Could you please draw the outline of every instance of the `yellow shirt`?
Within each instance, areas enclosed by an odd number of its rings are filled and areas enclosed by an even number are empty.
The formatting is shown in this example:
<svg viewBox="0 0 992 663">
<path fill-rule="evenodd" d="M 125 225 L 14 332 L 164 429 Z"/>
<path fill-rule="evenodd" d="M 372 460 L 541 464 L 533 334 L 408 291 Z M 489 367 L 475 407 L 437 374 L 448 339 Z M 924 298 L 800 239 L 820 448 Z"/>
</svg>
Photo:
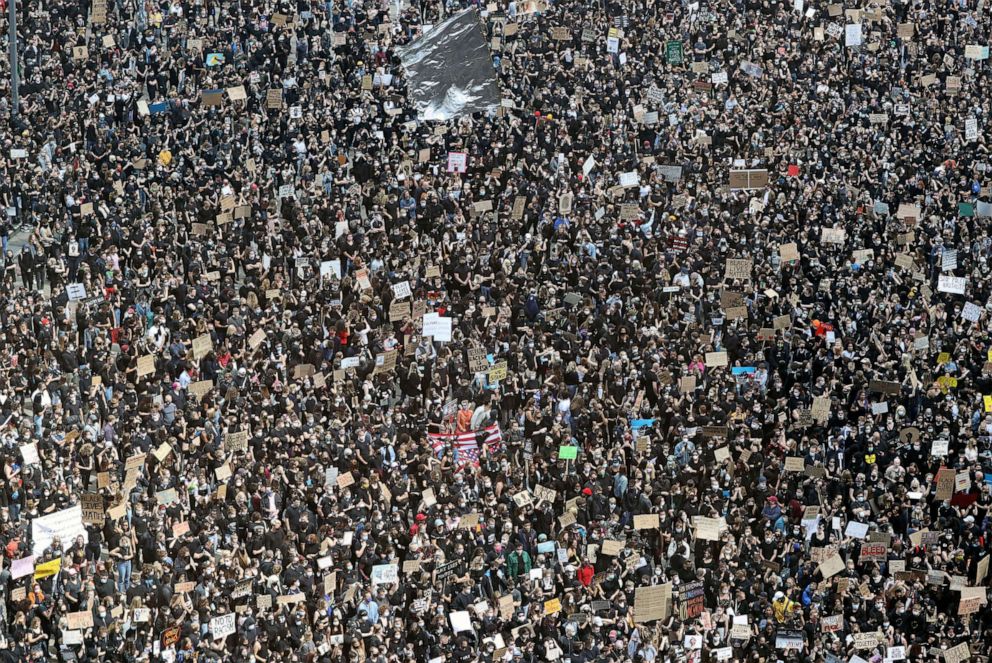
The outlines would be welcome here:
<svg viewBox="0 0 992 663">
<path fill-rule="evenodd" d="M 786 621 L 791 615 L 797 604 L 789 599 L 787 597 L 772 603 L 775 618 L 777 622 L 782 623 Z"/>
</svg>

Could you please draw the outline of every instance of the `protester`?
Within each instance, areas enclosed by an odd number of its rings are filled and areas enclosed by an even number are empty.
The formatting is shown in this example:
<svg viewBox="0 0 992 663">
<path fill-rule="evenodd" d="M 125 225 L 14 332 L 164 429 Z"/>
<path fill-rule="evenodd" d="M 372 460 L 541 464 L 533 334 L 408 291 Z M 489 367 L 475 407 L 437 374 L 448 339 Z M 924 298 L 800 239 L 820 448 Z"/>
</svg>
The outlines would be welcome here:
<svg viewBox="0 0 992 663">
<path fill-rule="evenodd" d="M 990 13 L 983 1 L 870 3 L 864 6 L 713 2 L 368 2 L 110 3 L 18 4 L 20 108 L 11 115 L 9 66 L 3 73 L 4 132 L 0 386 L 5 489 L 0 492 L 2 660 L 124 661 L 778 661 L 989 660 L 992 629 L 987 601 L 992 473 L 992 374 L 988 106 Z M 420 120 L 402 48 L 463 9 L 474 12 L 491 53 L 500 100 L 486 111 Z M 431 71 L 441 80 L 461 64 L 450 54 Z"/>
</svg>

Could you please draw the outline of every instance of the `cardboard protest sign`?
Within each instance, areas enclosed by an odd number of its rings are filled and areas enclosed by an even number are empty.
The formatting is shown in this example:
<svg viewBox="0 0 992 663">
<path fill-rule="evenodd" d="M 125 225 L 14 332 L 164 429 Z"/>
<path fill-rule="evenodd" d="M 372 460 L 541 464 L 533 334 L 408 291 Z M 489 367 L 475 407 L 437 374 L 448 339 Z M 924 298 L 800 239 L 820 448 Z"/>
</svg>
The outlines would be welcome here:
<svg viewBox="0 0 992 663">
<path fill-rule="evenodd" d="M 83 611 L 66 613 L 67 625 L 70 630 L 77 630 L 89 628 L 93 628 L 94 624 L 93 614 L 92 610 L 85 610 Z"/>
<path fill-rule="evenodd" d="M 199 359 L 207 355 L 213 348 L 212 339 L 210 334 L 203 334 L 193 339 L 192 346 L 193 355 L 194 359 Z"/>
<path fill-rule="evenodd" d="M 709 352 L 705 353 L 705 365 L 708 367 L 724 367 L 729 365 L 729 357 L 726 351 L 720 351 L 718 352 Z"/>
<path fill-rule="evenodd" d="M 970 659 L 971 655 L 969 646 L 967 642 L 963 642 L 953 647 L 942 651 L 945 663 L 961 663 Z"/>
<path fill-rule="evenodd" d="M 667 619 L 671 612 L 672 604 L 672 587 L 670 583 L 660 585 L 639 587 L 635 590 L 634 613 L 634 623 L 645 623 L 653 621 Z"/>
<path fill-rule="evenodd" d="M 779 249 L 780 257 L 783 262 L 791 262 L 800 260 L 800 256 L 796 242 L 792 242 L 780 245 Z"/>
<path fill-rule="evenodd" d="M 342 489 L 352 485 L 356 482 L 355 481 L 351 471 L 340 475 L 339 475 L 337 479 L 337 486 Z"/>
<path fill-rule="evenodd" d="M 98 525 L 102 526 L 105 520 L 104 503 L 104 499 L 103 495 L 97 494 L 83 494 L 80 498 L 80 502 L 82 513 L 82 519 L 84 523 Z"/>
<path fill-rule="evenodd" d="M 224 89 L 211 89 L 201 91 L 201 102 L 206 107 L 214 107 L 223 105 Z"/>
<path fill-rule="evenodd" d="M 751 169 L 749 170 L 731 170 L 729 176 L 729 185 L 731 190 L 738 190 L 761 189 L 767 187 L 769 180 L 768 171 L 764 169 Z"/>
<path fill-rule="evenodd" d="M 821 240 L 823 243 L 842 244 L 846 242 L 846 231 L 842 228 L 821 228 Z"/>
<path fill-rule="evenodd" d="M 641 515 L 635 515 L 633 526 L 635 530 L 648 529 L 657 529 L 659 526 L 659 518 L 658 514 L 643 514 Z"/>
<path fill-rule="evenodd" d="M 149 355 L 145 355 L 138 358 L 137 367 L 137 375 L 139 378 L 145 375 L 153 374 L 155 371 L 155 356 L 150 354 Z"/>
<path fill-rule="evenodd" d="M 724 280 L 751 280 L 751 276 L 753 269 L 753 261 L 749 259 L 727 259 L 725 265 Z"/>
<path fill-rule="evenodd" d="M 209 392 L 213 387 L 213 380 L 203 380 L 191 383 L 187 388 L 187 393 L 194 396 L 201 397 Z"/>
<path fill-rule="evenodd" d="M 829 557 L 820 563 L 818 569 L 825 580 L 842 571 L 846 567 L 843 560 L 838 554 L 834 554 Z"/>
<path fill-rule="evenodd" d="M 716 541 L 720 540 L 720 519 L 698 516 L 693 519 L 697 539 Z"/>
<path fill-rule="evenodd" d="M 937 473 L 935 481 L 936 487 L 935 500 L 942 501 L 951 499 L 955 490 L 955 470 L 948 468 L 941 468 Z"/>
<path fill-rule="evenodd" d="M 784 470 L 788 472 L 804 472 L 805 468 L 805 464 L 803 458 L 790 456 L 785 458 Z"/>
</svg>

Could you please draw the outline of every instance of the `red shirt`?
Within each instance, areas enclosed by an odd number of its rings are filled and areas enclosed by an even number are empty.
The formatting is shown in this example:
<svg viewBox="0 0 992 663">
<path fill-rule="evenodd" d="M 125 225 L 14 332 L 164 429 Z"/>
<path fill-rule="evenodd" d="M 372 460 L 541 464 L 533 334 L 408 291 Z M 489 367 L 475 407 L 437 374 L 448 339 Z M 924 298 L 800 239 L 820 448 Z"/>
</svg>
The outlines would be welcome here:
<svg viewBox="0 0 992 663">
<path fill-rule="evenodd" d="M 577 577 L 583 586 L 587 587 L 590 585 L 594 575 L 594 569 L 590 564 L 585 564 L 577 570 Z"/>
</svg>

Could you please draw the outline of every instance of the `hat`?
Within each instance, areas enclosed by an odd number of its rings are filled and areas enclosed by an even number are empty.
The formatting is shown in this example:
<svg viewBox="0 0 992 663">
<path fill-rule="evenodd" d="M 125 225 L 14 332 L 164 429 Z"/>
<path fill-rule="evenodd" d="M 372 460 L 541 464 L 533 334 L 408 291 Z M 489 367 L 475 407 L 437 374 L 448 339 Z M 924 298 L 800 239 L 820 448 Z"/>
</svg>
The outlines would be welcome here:
<svg viewBox="0 0 992 663">
<path fill-rule="evenodd" d="M 776 503 L 778 502 L 777 497 L 773 495 L 767 497 L 767 499 L 769 502 Z"/>
<path fill-rule="evenodd" d="M 774 594 L 774 598 L 773 600 L 777 601 L 784 598 L 785 596 L 783 592 L 779 591 Z"/>
<path fill-rule="evenodd" d="M 582 490 L 582 494 L 586 496 L 591 496 L 593 493 L 592 489 L 588 487 L 587 487 Z"/>
<path fill-rule="evenodd" d="M 418 513 L 415 517 L 416 521 L 421 522 L 423 522 L 427 520 L 427 516 L 426 515 L 422 513 Z"/>
</svg>

